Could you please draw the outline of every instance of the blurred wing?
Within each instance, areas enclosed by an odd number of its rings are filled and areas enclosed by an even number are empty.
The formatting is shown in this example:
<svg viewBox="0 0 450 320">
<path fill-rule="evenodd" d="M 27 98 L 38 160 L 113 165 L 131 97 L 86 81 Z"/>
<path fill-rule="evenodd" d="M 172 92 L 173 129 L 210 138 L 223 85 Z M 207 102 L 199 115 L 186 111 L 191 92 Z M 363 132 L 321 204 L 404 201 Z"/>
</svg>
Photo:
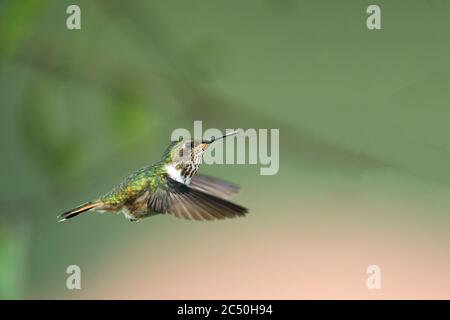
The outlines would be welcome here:
<svg viewBox="0 0 450 320">
<path fill-rule="evenodd" d="M 219 197 L 225 199 L 229 199 L 238 193 L 240 188 L 238 186 L 220 179 L 204 175 L 196 174 L 192 179 L 189 186 L 200 191 Z"/>
<path fill-rule="evenodd" d="M 148 203 L 148 207 L 155 212 L 166 213 L 174 215 L 177 217 L 192 220 L 209 220 L 229 218 L 240 216 L 244 216 L 248 211 L 246 208 L 215 196 L 187 186 L 174 180 L 169 178 L 166 186 L 158 188 L 149 198 Z"/>
</svg>

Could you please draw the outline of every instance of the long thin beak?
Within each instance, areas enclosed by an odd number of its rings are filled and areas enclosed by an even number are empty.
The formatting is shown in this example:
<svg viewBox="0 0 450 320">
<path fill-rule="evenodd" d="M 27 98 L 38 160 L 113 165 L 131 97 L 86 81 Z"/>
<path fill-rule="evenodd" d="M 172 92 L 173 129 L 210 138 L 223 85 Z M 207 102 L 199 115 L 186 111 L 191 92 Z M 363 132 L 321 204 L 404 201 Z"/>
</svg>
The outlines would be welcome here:
<svg viewBox="0 0 450 320">
<path fill-rule="evenodd" d="M 217 138 L 213 137 L 209 140 L 203 140 L 201 146 L 204 151 L 210 144 L 211 144 L 216 141 L 226 138 L 226 137 L 235 135 L 239 132 L 237 130 L 228 133 L 222 136 Z"/>
<path fill-rule="evenodd" d="M 207 140 L 202 142 L 205 144 L 210 144 L 216 141 L 226 138 L 226 137 L 235 135 L 239 132 L 236 130 L 237 131 L 233 131 L 226 134 L 222 136 L 217 138 L 213 137 L 212 136 L 211 140 L 207 141 Z"/>
</svg>

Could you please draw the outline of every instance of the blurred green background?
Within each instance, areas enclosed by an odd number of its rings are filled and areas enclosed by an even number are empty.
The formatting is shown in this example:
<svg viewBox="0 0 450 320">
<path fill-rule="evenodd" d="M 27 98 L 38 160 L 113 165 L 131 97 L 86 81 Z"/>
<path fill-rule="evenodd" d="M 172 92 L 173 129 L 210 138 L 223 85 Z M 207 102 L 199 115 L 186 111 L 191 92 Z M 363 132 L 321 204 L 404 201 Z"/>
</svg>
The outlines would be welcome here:
<svg viewBox="0 0 450 320">
<path fill-rule="evenodd" d="M 0 171 L 0 298 L 340 298 L 450 298 L 450 143 L 449 139 L 450 95 L 450 2 L 442 0 L 416 1 L 376 1 L 382 11 L 382 30 L 370 31 L 366 28 L 366 8 L 375 1 L 275 1 L 179 1 L 71 1 L 61 0 L 0 1 Z M 193 120 L 203 120 L 203 128 L 280 128 L 280 170 L 276 176 L 260 176 L 258 165 L 203 165 L 201 172 L 229 179 L 242 186 L 242 194 L 235 200 L 250 208 L 251 214 L 244 219 L 207 223 L 195 223 L 160 215 L 136 224 L 112 215 L 87 215 L 59 225 L 56 221 L 57 214 L 109 190 L 134 170 L 158 160 L 176 128 L 193 129 Z M 370 264 L 380 264 L 384 273 L 383 290 L 372 292 L 365 288 L 365 269 Z M 68 291 L 65 286 L 67 265 L 78 264 L 82 271 L 82 290 Z M 66 27 L 66 6 L 75 3 L 81 7 L 81 30 L 68 31 Z"/>
</svg>

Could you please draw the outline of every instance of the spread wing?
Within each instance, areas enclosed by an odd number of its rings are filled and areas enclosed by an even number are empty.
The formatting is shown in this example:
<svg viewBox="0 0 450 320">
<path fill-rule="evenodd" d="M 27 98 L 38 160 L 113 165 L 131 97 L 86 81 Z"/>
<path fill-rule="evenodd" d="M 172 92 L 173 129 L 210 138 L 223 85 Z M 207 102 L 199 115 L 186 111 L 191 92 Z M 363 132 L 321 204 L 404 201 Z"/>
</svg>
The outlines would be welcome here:
<svg viewBox="0 0 450 320">
<path fill-rule="evenodd" d="M 157 188 L 149 197 L 148 202 L 148 208 L 156 212 L 172 214 L 178 217 L 193 220 L 209 220 L 231 218 L 245 215 L 248 211 L 246 208 L 202 191 L 178 182 L 168 177 L 168 183 Z"/>
<path fill-rule="evenodd" d="M 189 186 L 200 191 L 225 199 L 229 199 L 238 193 L 240 188 L 238 186 L 226 181 L 216 178 L 204 175 L 198 174 L 192 178 Z"/>
</svg>

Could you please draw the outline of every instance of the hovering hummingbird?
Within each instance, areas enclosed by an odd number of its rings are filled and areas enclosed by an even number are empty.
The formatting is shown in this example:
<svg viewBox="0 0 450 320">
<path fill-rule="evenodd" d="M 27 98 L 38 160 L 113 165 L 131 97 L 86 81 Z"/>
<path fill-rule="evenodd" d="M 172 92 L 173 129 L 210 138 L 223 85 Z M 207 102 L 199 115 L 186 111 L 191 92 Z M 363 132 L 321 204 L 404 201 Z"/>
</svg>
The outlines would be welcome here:
<svg viewBox="0 0 450 320">
<path fill-rule="evenodd" d="M 62 221 L 75 217 L 82 213 L 92 211 L 117 213 L 122 212 L 129 221 L 137 221 L 145 217 L 167 213 L 181 218 L 197 220 L 208 220 L 228 218 L 245 215 L 249 210 L 227 200 L 239 192 L 239 186 L 212 177 L 196 174 L 204 152 L 213 142 L 238 133 L 234 131 L 223 136 L 209 140 L 191 140 L 181 139 L 170 144 L 164 153 L 161 160 L 150 166 L 142 168 L 129 176 L 120 184 L 111 191 L 98 199 L 86 203 L 60 215 L 57 220 Z"/>
</svg>

